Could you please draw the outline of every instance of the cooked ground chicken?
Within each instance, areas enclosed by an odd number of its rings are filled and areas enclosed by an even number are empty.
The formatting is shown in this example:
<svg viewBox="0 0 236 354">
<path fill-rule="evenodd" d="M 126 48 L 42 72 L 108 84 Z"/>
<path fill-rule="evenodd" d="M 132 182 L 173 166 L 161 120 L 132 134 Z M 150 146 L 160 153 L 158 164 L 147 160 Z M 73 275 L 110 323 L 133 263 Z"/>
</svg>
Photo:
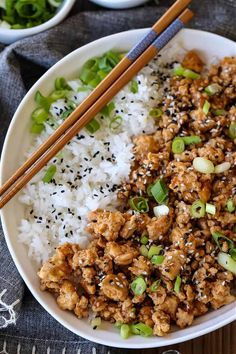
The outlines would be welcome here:
<svg viewBox="0 0 236 354">
<path fill-rule="evenodd" d="M 118 211 L 96 210 L 90 213 L 87 229 L 94 238 L 87 249 L 82 250 L 76 244 L 65 244 L 57 248 L 55 255 L 44 264 L 38 273 L 42 290 L 47 290 L 53 293 L 61 309 L 73 311 L 78 318 L 87 317 L 90 309 L 106 321 L 133 324 L 141 322 L 152 328 L 154 335 L 163 336 L 171 332 L 171 326 L 174 322 L 180 329 L 190 326 L 196 317 L 204 314 L 211 309 L 217 309 L 236 300 L 232 291 L 235 275 L 218 264 L 217 257 L 220 250 L 227 254 L 236 240 L 236 211 L 227 209 L 227 203 L 230 199 L 234 207 L 236 203 L 236 177 L 235 170 L 236 162 L 235 139 L 229 136 L 228 130 L 231 122 L 236 122 L 236 58 L 224 58 L 218 66 L 213 66 L 196 80 L 175 76 L 169 79 L 169 91 L 161 107 L 163 114 L 157 121 L 157 131 L 153 134 L 133 137 L 135 159 L 129 180 L 120 187 L 118 194 L 122 207 Z M 168 199 L 162 202 L 168 205 L 167 213 L 154 215 L 153 208 L 158 205 L 150 191 L 150 185 L 154 185 L 160 178 L 167 189 Z M 207 158 L 215 165 L 227 162 L 231 165 L 228 170 L 217 174 L 207 174 L 199 172 L 193 167 L 193 160 L 197 157 Z M 198 143 L 186 144 L 183 153 L 172 153 L 172 140 L 177 137 L 196 136 L 202 140 Z M 184 67 L 199 73 L 203 71 L 204 65 L 196 53 L 192 51 L 187 54 L 182 63 Z M 215 212 L 207 212 L 198 219 L 192 212 L 192 205 L 197 199 L 215 206 Z M 133 211 L 129 201 L 136 197 L 145 198 L 149 205 L 147 210 Z M 218 84 L 218 91 L 210 96 L 204 89 L 211 84 Z M 228 239 L 221 239 L 219 248 L 212 236 L 215 231 L 222 234 Z M 206 100 L 210 104 L 208 113 L 202 111 Z"/>
</svg>

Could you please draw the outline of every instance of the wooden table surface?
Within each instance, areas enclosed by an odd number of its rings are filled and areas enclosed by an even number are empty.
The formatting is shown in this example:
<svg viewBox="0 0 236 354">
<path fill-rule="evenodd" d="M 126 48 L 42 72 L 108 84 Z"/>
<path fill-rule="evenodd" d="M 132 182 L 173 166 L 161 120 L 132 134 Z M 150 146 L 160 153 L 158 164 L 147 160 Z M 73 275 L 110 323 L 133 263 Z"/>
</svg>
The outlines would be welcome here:
<svg viewBox="0 0 236 354">
<path fill-rule="evenodd" d="M 163 353 L 163 351 L 172 349 L 177 350 L 182 354 L 236 354 L 236 321 L 216 331 L 209 334 L 196 339 L 172 346 L 167 348 L 163 348 L 148 350 L 136 350 L 135 352 L 142 354 L 159 354 Z M 102 8 L 89 2 L 88 0 L 78 0 L 74 11 L 91 11 L 102 10 Z M 168 1 L 161 0 L 158 2 L 162 4 L 165 2 L 171 3 Z M 231 3 L 236 2 L 236 0 L 230 0 Z M 236 13 L 232 14 L 232 16 L 236 17 Z M 135 351 L 131 350 L 130 353 Z M 127 353 L 129 351 L 124 351 Z M 196 0 L 195 5 L 196 7 Z"/>
</svg>

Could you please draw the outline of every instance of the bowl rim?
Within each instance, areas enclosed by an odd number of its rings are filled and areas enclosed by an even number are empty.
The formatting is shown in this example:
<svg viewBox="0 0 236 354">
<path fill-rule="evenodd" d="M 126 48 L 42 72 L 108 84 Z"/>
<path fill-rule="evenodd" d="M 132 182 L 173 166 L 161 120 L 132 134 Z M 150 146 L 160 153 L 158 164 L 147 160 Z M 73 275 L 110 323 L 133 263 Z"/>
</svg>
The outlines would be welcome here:
<svg viewBox="0 0 236 354">
<path fill-rule="evenodd" d="M 93 336 L 89 333 L 80 330 L 79 328 L 75 331 L 74 326 L 66 321 L 49 306 L 45 298 L 40 295 L 40 290 L 35 287 L 31 282 L 27 274 L 23 269 L 23 267 L 18 259 L 13 246 L 11 242 L 11 238 L 8 233 L 4 215 L 5 213 L 4 209 L 0 209 L 0 213 L 4 235 L 8 248 L 19 273 L 29 289 L 35 298 L 48 313 L 62 325 L 73 333 L 93 342 L 100 344 L 119 348 L 134 349 L 162 347 L 162 346 L 171 345 L 187 341 L 211 332 L 228 324 L 236 319 L 236 307 L 235 312 L 230 310 L 230 314 L 227 314 L 223 320 L 204 328 L 194 332 L 185 334 L 184 337 L 167 339 L 169 338 L 167 336 L 165 341 L 161 341 L 157 343 L 154 341 L 150 343 L 146 338 L 146 342 L 131 344 L 127 341 L 123 340 L 109 342 L 109 339 L 101 339 Z M 32 94 L 35 90 L 36 87 L 41 85 L 53 71 L 56 71 L 63 61 L 67 61 L 83 48 L 83 50 L 89 51 L 90 48 L 104 41 L 111 41 L 123 36 L 124 38 L 129 34 L 137 34 L 144 35 L 145 31 L 148 31 L 148 28 L 144 28 L 121 32 L 103 37 L 78 48 L 67 55 L 60 60 L 48 70 L 44 74 L 29 90 L 20 103 L 14 115 L 10 124 L 5 138 L 0 161 L 0 183 L 2 183 L 3 177 L 3 163 L 6 158 L 6 154 L 9 140 L 14 131 L 14 126 L 18 119 L 18 112 L 20 112 L 26 101 Z M 235 45 L 235 42 L 222 36 L 205 31 L 192 29 L 184 29 L 181 31 L 185 31 L 188 33 L 194 33 L 197 35 L 201 35 L 209 40 L 209 37 L 218 37 L 222 40 L 223 39 Z"/>
<path fill-rule="evenodd" d="M 31 35 L 36 34 L 52 27 L 58 23 L 63 20 L 63 19 L 66 15 L 70 11 L 76 0 L 64 0 L 61 5 L 58 9 L 58 10 L 53 17 L 39 25 L 33 27 L 20 29 L 14 29 L 4 28 L 0 27 L 0 33 L 1 35 L 5 35 L 10 37 L 11 35 L 14 36 L 21 35 L 22 37 L 31 34 Z"/>
</svg>

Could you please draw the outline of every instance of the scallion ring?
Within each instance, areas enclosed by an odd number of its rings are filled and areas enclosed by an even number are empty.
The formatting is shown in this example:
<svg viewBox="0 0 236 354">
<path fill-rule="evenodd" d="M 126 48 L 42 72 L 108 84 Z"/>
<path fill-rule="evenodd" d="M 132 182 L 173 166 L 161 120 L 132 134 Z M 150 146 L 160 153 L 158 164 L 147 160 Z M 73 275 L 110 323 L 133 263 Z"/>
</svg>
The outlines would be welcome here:
<svg viewBox="0 0 236 354">
<path fill-rule="evenodd" d="M 56 166 L 55 165 L 51 165 L 47 170 L 43 178 L 42 179 L 43 182 L 46 183 L 50 183 L 55 174 L 57 170 Z"/>
<path fill-rule="evenodd" d="M 88 131 L 92 134 L 94 134 L 96 131 L 100 129 L 100 124 L 95 118 L 93 119 L 85 126 Z"/>
<path fill-rule="evenodd" d="M 139 296 L 143 294 L 145 291 L 147 287 L 145 280 L 140 276 L 141 277 L 138 277 L 132 282 L 130 286 L 135 296 Z"/>
<path fill-rule="evenodd" d="M 209 85 L 205 88 L 204 92 L 205 91 L 209 96 L 212 96 L 218 93 L 222 90 L 222 86 L 218 85 L 220 84 L 214 83 Z"/>
<path fill-rule="evenodd" d="M 215 215 L 216 211 L 216 208 L 214 204 L 206 203 L 206 213 L 208 213 L 214 215 Z"/>
<path fill-rule="evenodd" d="M 212 236 L 215 242 L 220 249 L 221 251 L 221 247 L 220 240 L 226 241 L 228 245 L 229 249 L 234 248 L 234 242 L 223 234 L 221 232 L 215 231 L 216 232 L 212 232 Z"/>
<path fill-rule="evenodd" d="M 146 198 L 140 197 L 134 197 L 129 200 L 130 207 L 134 210 L 141 213 L 147 213 L 149 210 L 148 200 Z"/>
<path fill-rule="evenodd" d="M 178 275 L 176 278 L 174 286 L 174 291 L 178 294 L 180 291 L 180 289 L 182 281 L 181 277 Z"/>
<path fill-rule="evenodd" d="M 121 116 L 115 116 L 110 122 L 109 127 L 113 132 L 117 130 L 121 125 L 123 120 Z"/>
<path fill-rule="evenodd" d="M 204 114 L 207 115 L 208 115 L 210 109 L 210 105 L 209 101 L 205 100 L 204 104 L 202 109 Z"/>
<path fill-rule="evenodd" d="M 205 212 L 206 212 L 205 208 L 205 204 L 204 202 L 200 200 L 197 200 L 192 204 L 191 209 L 191 213 L 194 218 L 201 218 L 205 216 Z"/>
<path fill-rule="evenodd" d="M 157 265 L 161 265 L 163 262 L 165 258 L 163 255 L 154 255 L 153 257 L 152 255 L 151 262 L 152 264 Z"/>
<path fill-rule="evenodd" d="M 228 211 L 228 212 L 233 213 L 235 211 L 235 207 L 233 199 L 228 199 L 226 206 Z"/>
<path fill-rule="evenodd" d="M 231 139 L 235 139 L 236 137 L 236 122 L 231 122 L 229 127 L 228 134 Z"/>
<path fill-rule="evenodd" d="M 160 180 L 157 180 L 150 190 L 152 195 L 159 204 L 162 204 L 166 199 L 168 195 L 168 189 L 165 184 L 163 179 L 158 179 Z"/>
<path fill-rule="evenodd" d="M 131 325 L 131 330 L 133 334 L 138 335 L 145 337 L 148 337 L 152 335 L 153 333 L 153 331 L 151 327 L 143 323 L 137 323 L 139 324 L 135 324 Z"/>
<path fill-rule="evenodd" d="M 153 117 L 154 118 L 160 118 L 162 116 L 163 112 L 160 108 L 152 108 L 149 112 L 149 116 Z"/>
<path fill-rule="evenodd" d="M 180 137 L 176 137 L 172 142 L 172 152 L 175 154 L 181 154 L 185 149 L 185 145 L 184 140 Z"/>
<path fill-rule="evenodd" d="M 154 281 L 151 285 L 149 289 L 150 289 L 151 292 L 156 292 L 159 287 L 161 283 L 161 279 Z"/>
</svg>

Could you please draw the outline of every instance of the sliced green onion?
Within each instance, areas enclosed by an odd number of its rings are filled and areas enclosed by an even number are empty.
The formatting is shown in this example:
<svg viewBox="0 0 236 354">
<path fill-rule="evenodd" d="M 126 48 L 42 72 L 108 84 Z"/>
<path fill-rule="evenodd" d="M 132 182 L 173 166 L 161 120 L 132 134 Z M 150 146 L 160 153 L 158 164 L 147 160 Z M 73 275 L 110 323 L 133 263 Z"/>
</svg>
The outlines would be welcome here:
<svg viewBox="0 0 236 354">
<path fill-rule="evenodd" d="M 165 258 L 163 255 L 154 255 L 151 259 L 151 263 L 155 265 L 161 265 L 163 262 Z"/>
<path fill-rule="evenodd" d="M 78 87 L 77 90 L 77 92 L 86 92 L 90 91 L 90 88 L 86 87 Z"/>
<path fill-rule="evenodd" d="M 139 250 L 140 250 L 140 254 L 145 257 L 149 256 L 148 255 L 148 251 L 149 252 L 147 247 L 144 245 L 142 245 Z"/>
<path fill-rule="evenodd" d="M 185 149 L 185 145 L 184 140 L 180 137 L 176 137 L 172 142 L 172 152 L 175 154 L 181 154 Z"/>
<path fill-rule="evenodd" d="M 109 117 L 112 112 L 115 108 L 115 106 L 114 102 L 111 102 L 105 106 L 100 112 L 102 115 L 107 116 Z"/>
<path fill-rule="evenodd" d="M 56 90 L 54 91 L 49 95 L 48 100 L 50 100 L 51 103 L 57 101 L 58 99 L 65 98 L 68 92 L 67 90 Z"/>
<path fill-rule="evenodd" d="M 34 121 L 38 124 L 41 124 L 47 120 L 48 116 L 48 112 L 45 111 L 44 108 L 38 107 L 40 108 L 36 108 L 32 113 L 31 116 Z"/>
<path fill-rule="evenodd" d="M 199 172 L 209 174 L 214 173 L 215 169 L 214 164 L 209 160 L 203 157 L 195 157 L 193 161 L 193 165 L 194 169 L 195 169 Z"/>
<path fill-rule="evenodd" d="M 20 1 L 16 2 L 15 7 L 15 8 L 17 12 L 20 17 L 33 19 L 37 18 L 41 16 L 44 10 L 44 7 L 42 3 L 40 2 L 36 2 L 32 0 L 23 0 L 25 1 Z"/>
<path fill-rule="evenodd" d="M 163 203 L 166 199 L 168 195 L 168 189 L 165 184 L 163 180 L 162 179 L 158 179 L 152 187 L 151 190 L 152 195 L 159 204 Z"/>
<path fill-rule="evenodd" d="M 57 79 L 56 77 L 54 84 L 55 90 L 62 90 L 67 89 L 70 87 L 67 84 L 67 82 L 64 77 L 58 77 Z"/>
<path fill-rule="evenodd" d="M 47 170 L 43 178 L 42 179 L 43 182 L 46 183 L 50 183 L 52 179 L 55 174 L 57 169 L 55 165 L 51 165 Z"/>
<path fill-rule="evenodd" d="M 136 80 L 132 80 L 131 83 L 131 87 L 130 88 L 131 92 L 135 94 L 138 93 L 138 82 Z"/>
<path fill-rule="evenodd" d="M 227 202 L 226 207 L 227 205 L 227 210 L 231 213 L 235 211 L 235 207 L 233 199 L 229 199 Z"/>
<path fill-rule="evenodd" d="M 88 131 L 92 134 L 93 134 L 98 130 L 100 129 L 100 125 L 98 121 L 95 118 L 93 119 L 85 126 Z"/>
<path fill-rule="evenodd" d="M 138 296 L 142 295 L 145 291 L 147 287 L 145 280 L 141 277 L 137 277 L 131 284 L 131 290 L 133 291 L 134 295 Z"/>
<path fill-rule="evenodd" d="M 222 267 L 236 275 L 236 261 L 228 254 L 223 252 L 219 252 L 218 257 L 218 262 Z"/>
<path fill-rule="evenodd" d="M 60 116 L 61 119 L 65 120 L 74 110 L 72 107 L 71 109 L 69 109 L 63 112 Z"/>
<path fill-rule="evenodd" d="M 162 116 L 163 112 L 160 108 L 152 108 L 149 112 L 149 116 L 153 117 L 154 118 L 160 118 Z"/>
<path fill-rule="evenodd" d="M 102 320 L 101 322 L 101 317 L 95 317 L 95 318 L 91 320 L 91 325 L 93 330 L 96 330 L 100 325 L 101 327 Z"/>
<path fill-rule="evenodd" d="M 31 133 L 36 134 L 40 134 L 45 128 L 46 127 L 42 124 L 39 124 L 35 123 L 31 126 L 31 130 L 30 128 Z"/>
<path fill-rule="evenodd" d="M 174 286 L 174 291 L 177 293 L 181 292 L 180 291 L 181 284 L 182 280 L 180 276 L 178 275 L 176 278 Z"/>
<path fill-rule="evenodd" d="M 236 122 L 231 122 L 229 127 L 228 134 L 231 139 L 235 139 L 236 137 Z"/>
<path fill-rule="evenodd" d="M 146 235 L 142 235 L 140 240 L 141 244 L 146 245 L 148 243 L 149 239 Z"/>
<path fill-rule="evenodd" d="M 185 78 L 193 79 L 194 80 L 199 78 L 200 76 L 200 75 L 193 71 L 189 69 L 185 69 L 183 75 Z"/>
<path fill-rule="evenodd" d="M 222 90 L 222 88 L 219 84 L 215 83 L 208 85 L 205 89 L 204 91 L 210 96 L 214 95 L 218 93 Z"/>
<path fill-rule="evenodd" d="M 156 292 L 159 287 L 161 283 L 161 279 L 157 280 L 151 284 L 150 288 L 149 288 L 151 292 Z"/>
<path fill-rule="evenodd" d="M 117 116 L 113 118 L 110 122 L 109 127 L 113 132 L 117 130 L 121 125 L 123 120 L 121 116 Z"/>
<path fill-rule="evenodd" d="M 217 231 L 213 232 L 212 231 L 212 236 L 215 242 L 220 249 L 221 249 L 220 239 L 221 241 L 221 239 L 226 241 L 227 243 L 229 248 L 234 248 L 234 242 L 223 234 Z"/>
<path fill-rule="evenodd" d="M 40 91 L 37 91 L 34 98 L 35 98 L 36 103 L 40 106 L 46 110 L 44 111 L 49 111 L 50 106 L 52 102 L 47 98 L 42 95 Z"/>
<path fill-rule="evenodd" d="M 218 174 L 223 173 L 230 169 L 231 165 L 229 162 L 225 162 L 221 164 L 220 164 L 216 166 L 215 165 L 214 172 L 214 173 Z"/>
<path fill-rule="evenodd" d="M 233 260 L 236 261 L 236 248 L 231 248 L 229 252 Z"/>
<path fill-rule="evenodd" d="M 215 215 L 216 211 L 216 208 L 214 204 L 206 203 L 206 212 L 210 214 Z"/>
<path fill-rule="evenodd" d="M 153 258 L 151 257 L 155 255 L 159 255 L 159 254 L 163 248 L 164 247 L 160 246 L 152 245 L 149 249 L 148 254 L 148 258 L 150 259 Z"/>
<path fill-rule="evenodd" d="M 205 203 L 200 200 L 197 200 L 192 204 L 191 209 L 191 213 L 194 218 L 201 218 L 205 216 L 205 211 L 206 211 L 205 207 Z"/>
<path fill-rule="evenodd" d="M 180 65 L 178 66 L 176 66 L 173 70 L 173 75 L 178 76 L 183 76 L 185 69 L 185 68 Z"/>
<path fill-rule="evenodd" d="M 89 59 L 88 62 L 87 60 L 83 66 L 82 70 L 85 69 L 87 69 L 94 72 L 97 72 L 99 68 L 99 59 L 97 58 L 91 58 L 93 59 Z"/>
<path fill-rule="evenodd" d="M 122 324 L 120 328 L 120 334 L 122 338 L 122 339 L 126 339 L 130 336 L 131 332 L 130 326 L 127 324 Z"/>
<path fill-rule="evenodd" d="M 145 213 L 149 211 L 148 199 L 141 197 L 134 197 L 129 200 L 130 207 L 134 210 L 141 213 Z"/>
<path fill-rule="evenodd" d="M 180 65 L 180 66 L 175 67 L 173 71 L 173 75 L 180 76 L 182 76 L 186 78 L 192 79 L 195 80 L 193 79 L 197 79 L 201 76 L 200 75 L 193 71 L 189 69 L 185 68 Z"/>
<path fill-rule="evenodd" d="M 149 184 L 151 185 L 148 185 L 147 190 L 147 194 L 149 197 L 153 197 L 153 196 L 151 192 L 151 188 L 153 187 L 153 184 Z"/>
<path fill-rule="evenodd" d="M 148 337 L 152 335 L 153 333 L 153 331 L 151 327 L 143 323 L 137 323 L 139 324 L 135 324 L 131 325 L 131 329 L 132 333 L 136 335 L 140 335 L 144 337 Z"/>
<path fill-rule="evenodd" d="M 223 109 L 215 109 L 217 110 L 212 110 L 212 112 L 214 115 L 215 116 L 225 116 L 227 113 L 228 112 Z"/>
<path fill-rule="evenodd" d="M 124 322 L 119 321 L 115 321 L 117 322 L 114 324 L 115 327 L 120 329 L 123 323 Z"/>
<path fill-rule="evenodd" d="M 111 65 L 113 67 L 115 67 L 119 62 L 120 61 L 119 54 L 112 51 L 108 51 L 105 55 L 108 61 Z"/>
<path fill-rule="evenodd" d="M 183 139 L 183 140 L 186 145 L 197 144 L 201 142 L 202 141 L 200 137 L 198 136 L 185 136 L 181 138 Z"/>
<path fill-rule="evenodd" d="M 96 76 L 96 73 L 92 72 L 90 69 L 84 68 L 83 68 L 81 72 L 79 77 L 81 81 L 85 84 L 87 84 L 93 80 Z"/>
<path fill-rule="evenodd" d="M 209 101 L 205 100 L 204 104 L 202 109 L 204 114 L 207 115 L 210 109 L 210 105 Z"/>
</svg>

